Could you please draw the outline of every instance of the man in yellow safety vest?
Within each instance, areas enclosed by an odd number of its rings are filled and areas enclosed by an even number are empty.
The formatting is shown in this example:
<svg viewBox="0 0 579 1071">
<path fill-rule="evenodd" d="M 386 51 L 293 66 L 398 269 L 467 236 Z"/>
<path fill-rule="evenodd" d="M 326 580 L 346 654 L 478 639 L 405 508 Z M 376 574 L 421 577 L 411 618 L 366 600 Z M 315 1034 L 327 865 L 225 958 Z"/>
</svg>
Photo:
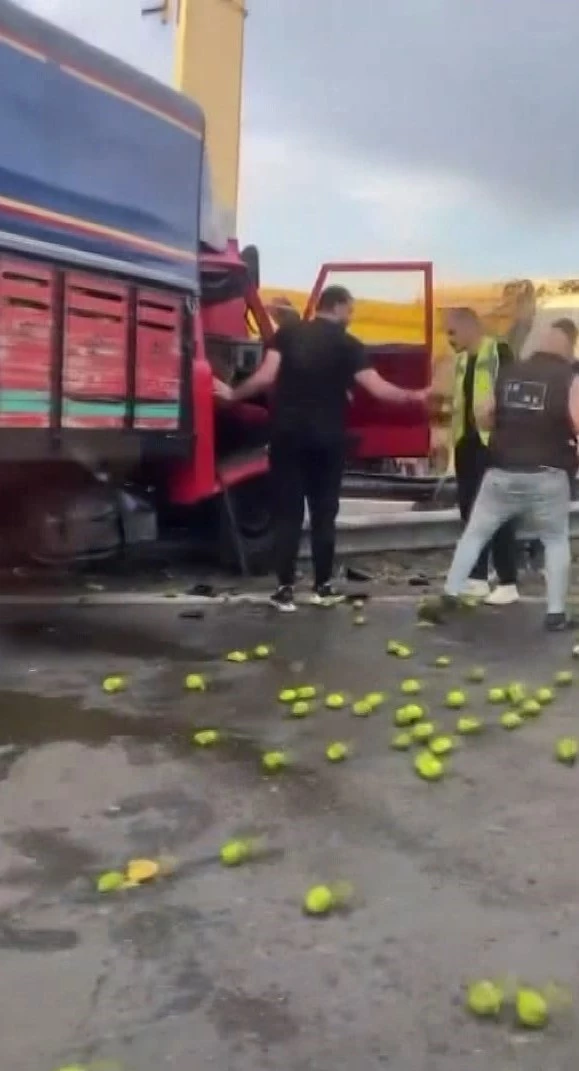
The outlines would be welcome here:
<svg viewBox="0 0 579 1071">
<path fill-rule="evenodd" d="M 489 433 L 476 425 L 475 413 L 494 397 L 494 386 L 499 367 L 513 360 L 509 345 L 485 334 L 483 326 L 476 312 L 469 308 L 454 308 L 446 314 L 446 332 L 450 344 L 457 354 L 454 384 L 452 424 L 452 435 L 459 510 L 464 525 L 468 521 L 484 475 L 491 461 L 488 447 Z M 489 545 L 483 549 L 471 573 L 465 593 L 496 606 L 507 605 L 518 601 L 516 550 L 513 524 L 509 523 L 498 530 Z M 489 554 L 491 550 L 498 583 L 493 591 L 489 584 Z"/>
</svg>

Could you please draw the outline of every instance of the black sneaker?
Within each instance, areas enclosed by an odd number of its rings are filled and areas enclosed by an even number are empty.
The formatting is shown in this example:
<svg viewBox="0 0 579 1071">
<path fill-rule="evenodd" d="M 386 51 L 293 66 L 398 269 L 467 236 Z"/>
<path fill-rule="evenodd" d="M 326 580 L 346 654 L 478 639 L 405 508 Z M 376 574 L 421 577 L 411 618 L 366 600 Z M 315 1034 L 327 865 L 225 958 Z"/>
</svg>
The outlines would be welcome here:
<svg viewBox="0 0 579 1071">
<path fill-rule="evenodd" d="M 310 601 L 312 606 L 329 607 L 334 606 L 345 601 L 347 597 L 330 583 L 326 583 L 315 587 L 312 593 Z"/>
<path fill-rule="evenodd" d="M 296 605 L 294 601 L 294 594 L 292 586 L 281 586 L 270 596 L 269 603 L 281 612 L 290 613 L 296 611 Z"/>
<path fill-rule="evenodd" d="M 545 620 L 545 629 L 550 632 L 565 632 L 575 630 L 578 626 L 577 620 L 563 613 L 558 614 L 547 614 Z"/>
</svg>

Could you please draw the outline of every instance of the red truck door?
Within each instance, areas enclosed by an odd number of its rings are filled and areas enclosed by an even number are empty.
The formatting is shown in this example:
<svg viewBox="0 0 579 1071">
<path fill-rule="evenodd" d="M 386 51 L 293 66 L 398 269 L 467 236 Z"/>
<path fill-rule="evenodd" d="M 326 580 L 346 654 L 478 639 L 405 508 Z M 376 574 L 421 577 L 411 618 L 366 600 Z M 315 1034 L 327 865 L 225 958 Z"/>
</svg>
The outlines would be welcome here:
<svg viewBox="0 0 579 1071">
<path fill-rule="evenodd" d="M 433 265 L 429 262 L 329 262 L 321 266 L 304 313 L 304 318 L 313 317 L 320 292 L 330 285 L 345 285 L 355 297 L 356 306 L 350 330 L 364 342 L 374 365 L 383 377 L 403 388 L 422 388 L 430 383 L 433 343 Z M 430 430 L 428 417 L 423 407 L 390 405 L 376 402 L 360 389 L 355 389 L 350 412 L 350 427 L 354 457 L 360 459 L 428 457 L 430 446 Z M 386 318 L 379 305 L 385 302 L 392 303 L 392 315 Z"/>
</svg>

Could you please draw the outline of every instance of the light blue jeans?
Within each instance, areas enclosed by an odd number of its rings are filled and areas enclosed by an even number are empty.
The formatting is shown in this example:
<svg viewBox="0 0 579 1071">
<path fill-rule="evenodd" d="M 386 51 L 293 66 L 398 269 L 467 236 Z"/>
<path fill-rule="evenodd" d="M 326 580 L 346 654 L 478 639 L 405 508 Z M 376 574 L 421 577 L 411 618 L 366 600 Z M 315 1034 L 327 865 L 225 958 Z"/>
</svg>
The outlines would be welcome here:
<svg viewBox="0 0 579 1071">
<path fill-rule="evenodd" d="M 548 614 L 561 614 L 565 612 L 571 558 L 569 539 L 570 484 L 567 474 L 561 470 L 545 469 L 531 473 L 509 471 L 492 467 L 484 476 L 469 522 L 457 545 L 445 587 L 446 594 L 457 597 L 463 589 L 481 550 L 500 526 L 507 521 L 523 516 L 544 547 Z"/>
</svg>

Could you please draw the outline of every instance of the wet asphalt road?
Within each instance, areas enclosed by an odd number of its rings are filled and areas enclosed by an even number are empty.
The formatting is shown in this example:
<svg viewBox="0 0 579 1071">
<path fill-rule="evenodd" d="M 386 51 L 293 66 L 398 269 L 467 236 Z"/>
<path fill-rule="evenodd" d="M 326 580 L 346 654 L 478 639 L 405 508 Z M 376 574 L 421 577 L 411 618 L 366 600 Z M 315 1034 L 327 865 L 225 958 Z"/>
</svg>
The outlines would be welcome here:
<svg viewBox="0 0 579 1071">
<path fill-rule="evenodd" d="M 350 610 L 308 611 L 281 620 L 262 608 L 215 608 L 201 620 L 185 619 L 169 604 L 164 607 L 2 609 L 0 692 L 0 1031 L 3 1071 L 43 1071 L 110 1060 L 115 1070 L 322 1071 L 577 1071 L 576 1014 L 560 1013 L 546 1033 L 528 1035 L 506 1023 L 487 1025 L 471 1020 L 462 1008 L 462 986 L 472 978 L 516 974 L 539 986 L 552 978 L 579 994 L 579 772 L 552 762 L 553 742 L 576 729 L 578 685 L 562 693 L 542 717 L 517 733 L 505 733 L 485 701 L 486 686 L 470 686 L 471 709 L 488 717 L 488 732 L 463 744 L 444 783 L 430 785 L 415 778 L 409 757 L 388 750 L 399 681 L 413 675 L 424 682 L 426 702 L 443 725 L 455 724 L 441 699 L 474 662 L 488 667 L 488 684 L 520 679 L 539 686 L 570 664 L 571 639 L 542 636 L 539 606 L 484 611 L 448 631 L 416 628 L 412 605 L 370 605 L 366 628 L 353 628 Z M 310 683 L 355 695 L 387 687 L 394 697 L 385 711 L 365 720 L 323 709 L 306 721 L 287 720 L 275 699 L 279 688 L 292 682 Z M 94 877 L 135 857 L 177 859 L 175 872 L 157 883 L 105 897 L 94 892 Z M 310 885 L 339 879 L 352 881 L 357 891 L 349 913 L 322 920 L 303 918 L 300 901 Z M 244 868 L 224 871 L 217 858 L 224 840 L 246 833 L 267 834 L 271 854 Z M 274 642 L 276 654 L 270 662 L 236 666 L 223 661 L 225 650 Z M 274 778 L 261 773 L 260 752 L 279 745 L 292 749 L 297 764 Z M 224 728 L 229 742 L 208 753 L 191 746 L 193 727 Z M 352 740 L 356 751 L 349 762 L 335 768 L 324 761 L 324 747 L 333 739 Z M 205 696 L 183 693 L 183 675 L 196 670 L 209 673 L 213 683 Z M 413 660 L 396 661 L 383 653 L 387 638 L 407 640 L 416 648 Z M 126 672 L 130 688 L 121 696 L 103 696 L 103 675 Z M 454 659 L 450 669 L 432 669 L 433 658 L 443 652 Z"/>
</svg>

